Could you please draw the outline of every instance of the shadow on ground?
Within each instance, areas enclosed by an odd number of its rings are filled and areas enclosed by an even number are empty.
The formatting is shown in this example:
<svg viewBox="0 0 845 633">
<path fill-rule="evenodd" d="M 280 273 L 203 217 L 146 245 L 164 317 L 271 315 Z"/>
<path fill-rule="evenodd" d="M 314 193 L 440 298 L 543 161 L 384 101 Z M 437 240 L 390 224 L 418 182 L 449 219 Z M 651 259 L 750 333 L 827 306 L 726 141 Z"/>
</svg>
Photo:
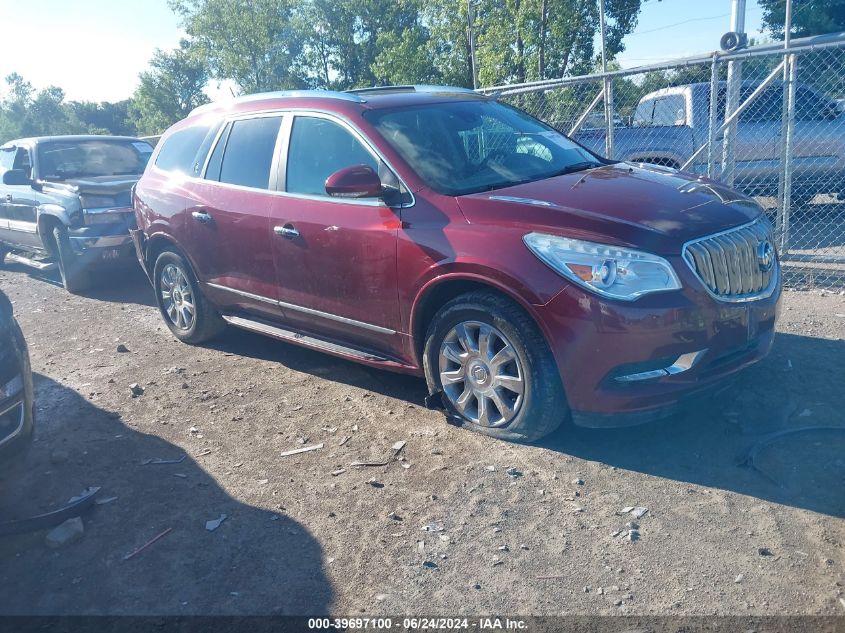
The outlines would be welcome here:
<svg viewBox="0 0 845 633">
<path fill-rule="evenodd" d="M 838 388 L 836 376 L 845 375 L 845 342 L 778 333 L 772 354 L 761 363 L 741 373 L 730 387 L 718 395 L 690 405 L 679 415 L 663 421 L 625 429 L 595 430 L 568 426 L 541 444 L 546 448 L 577 457 L 658 477 L 726 490 L 772 502 L 845 518 L 845 391 Z M 750 451 L 771 434 L 789 429 L 837 426 L 837 431 L 818 430 L 789 434 L 759 445 L 754 468 L 747 463 Z"/>
<path fill-rule="evenodd" d="M 0 538 L 0 614 L 280 614 L 318 614 L 328 612 L 333 593 L 323 572 L 321 547 L 305 528 L 289 517 L 247 505 L 231 497 L 202 467 L 202 457 L 189 455 L 180 464 L 141 464 L 149 458 L 178 459 L 184 450 L 155 436 L 139 433 L 108 412 L 95 407 L 75 392 L 45 377 L 36 376 L 38 423 L 35 444 L 21 467 L 3 473 L 0 482 L 0 521 L 52 511 L 89 486 L 101 486 L 100 498 L 118 497 L 112 502 L 95 507 L 85 517 L 85 534 L 81 541 L 54 551 L 44 547 L 44 532 Z M 170 527 L 173 531 L 129 561 L 123 557 Z M 229 516 L 215 532 L 206 531 L 205 523 L 223 514 Z"/>
</svg>

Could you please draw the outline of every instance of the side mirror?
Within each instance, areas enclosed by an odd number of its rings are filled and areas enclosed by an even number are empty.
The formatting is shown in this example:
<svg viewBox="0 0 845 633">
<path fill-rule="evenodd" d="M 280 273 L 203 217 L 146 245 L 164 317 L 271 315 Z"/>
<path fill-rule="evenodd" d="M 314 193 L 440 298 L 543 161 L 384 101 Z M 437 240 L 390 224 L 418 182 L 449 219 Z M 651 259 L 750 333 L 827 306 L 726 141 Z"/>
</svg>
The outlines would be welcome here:
<svg viewBox="0 0 845 633">
<path fill-rule="evenodd" d="M 383 192 L 383 185 L 377 173 L 370 167 L 366 165 L 355 165 L 338 170 L 327 178 L 325 184 L 326 193 L 332 197 L 355 198 L 367 198 L 380 197 Z"/>
<path fill-rule="evenodd" d="M 21 169 L 12 169 L 4 172 L 2 176 L 2 183 L 5 185 L 32 185 L 32 180 L 27 175 L 25 171 Z"/>
</svg>

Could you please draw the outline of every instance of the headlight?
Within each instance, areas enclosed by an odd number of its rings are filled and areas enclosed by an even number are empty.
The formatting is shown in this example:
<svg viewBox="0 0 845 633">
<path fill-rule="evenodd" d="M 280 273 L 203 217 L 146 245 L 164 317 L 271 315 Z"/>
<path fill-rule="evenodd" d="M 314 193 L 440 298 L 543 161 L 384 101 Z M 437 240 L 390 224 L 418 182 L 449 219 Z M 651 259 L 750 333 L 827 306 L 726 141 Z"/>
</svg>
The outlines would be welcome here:
<svg viewBox="0 0 845 633">
<path fill-rule="evenodd" d="M 524 242 L 532 252 L 551 268 L 580 286 L 605 297 L 628 301 L 632 301 L 645 294 L 680 289 L 681 284 L 671 264 L 661 257 L 647 253 L 603 244 L 531 232 L 524 237 Z"/>
</svg>

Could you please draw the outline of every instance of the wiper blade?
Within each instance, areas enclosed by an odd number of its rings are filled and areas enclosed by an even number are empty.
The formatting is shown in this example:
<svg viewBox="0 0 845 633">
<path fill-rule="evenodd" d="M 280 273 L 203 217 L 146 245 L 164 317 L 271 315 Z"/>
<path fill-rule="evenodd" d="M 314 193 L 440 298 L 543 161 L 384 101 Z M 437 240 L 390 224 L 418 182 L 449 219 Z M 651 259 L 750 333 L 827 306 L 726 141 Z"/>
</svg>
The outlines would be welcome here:
<svg viewBox="0 0 845 633">
<path fill-rule="evenodd" d="M 551 177 L 558 176 L 585 170 L 601 166 L 602 164 L 595 161 L 582 161 L 568 166 L 552 175 Z"/>
</svg>

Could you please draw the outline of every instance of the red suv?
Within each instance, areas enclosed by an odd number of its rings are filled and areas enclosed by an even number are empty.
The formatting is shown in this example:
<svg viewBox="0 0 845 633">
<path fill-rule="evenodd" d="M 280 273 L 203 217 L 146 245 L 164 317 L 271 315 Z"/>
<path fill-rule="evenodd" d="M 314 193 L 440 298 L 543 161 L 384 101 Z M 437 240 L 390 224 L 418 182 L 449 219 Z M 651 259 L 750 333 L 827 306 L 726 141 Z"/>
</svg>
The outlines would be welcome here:
<svg viewBox="0 0 845 633">
<path fill-rule="evenodd" d="M 133 195 L 138 227 L 133 236 L 139 258 L 152 281 L 162 316 L 177 339 L 193 344 L 208 340 L 229 324 L 381 368 L 426 376 L 428 388 L 463 425 L 501 438 L 533 440 L 551 432 L 570 414 L 577 424 L 618 427 L 666 415 L 682 401 L 765 356 L 772 345 L 781 284 L 771 225 L 756 202 L 718 184 L 665 168 L 603 160 L 533 117 L 497 101 L 462 89 L 418 86 L 370 89 L 343 93 L 309 91 L 260 94 L 199 108 L 165 133 Z"/>
</svg>

